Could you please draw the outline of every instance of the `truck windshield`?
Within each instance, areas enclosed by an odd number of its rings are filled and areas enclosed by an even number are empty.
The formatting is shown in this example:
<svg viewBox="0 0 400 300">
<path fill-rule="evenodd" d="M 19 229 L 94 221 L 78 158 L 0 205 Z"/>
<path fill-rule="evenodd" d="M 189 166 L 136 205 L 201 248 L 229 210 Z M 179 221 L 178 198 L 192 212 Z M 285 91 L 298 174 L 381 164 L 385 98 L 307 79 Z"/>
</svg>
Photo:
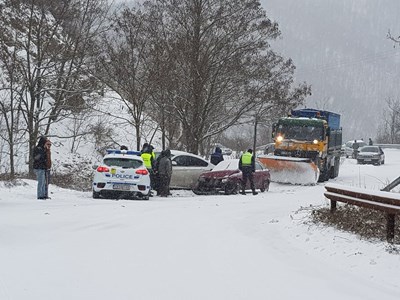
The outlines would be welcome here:
<svg viewBox="0 0 400 300">
<path fill-rule="evenodd" d="M 278 135 L 282 135 L 285 139 L 292 139 L 310 141 L 317 139 L 318 140 L 322 140 L 323 138 L 323 127 L 307 126 L 290 125 L 284 124 L 279 124 L 277 131 Z"/>
</svg>

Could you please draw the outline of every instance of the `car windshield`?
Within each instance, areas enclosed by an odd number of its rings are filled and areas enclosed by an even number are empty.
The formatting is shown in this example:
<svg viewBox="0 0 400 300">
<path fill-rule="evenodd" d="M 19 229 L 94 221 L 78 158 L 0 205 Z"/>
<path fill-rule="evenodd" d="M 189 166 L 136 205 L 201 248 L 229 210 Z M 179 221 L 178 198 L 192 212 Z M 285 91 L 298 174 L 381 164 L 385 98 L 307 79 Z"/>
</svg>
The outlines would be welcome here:
<svg viewBox="0 0 400 300">
<path fill-rule="evenodd" d="M 296 126 L 292 125 L 280 124 L 278 128 L 278 134 L 283 135 L 285 139 L 309 140 L 317 139 L 322 141 L 323 137 L 323 128 L 321 127 L 307 126 Z"/>
<path fill-rule="evenodd" d="M 379 148 L 377 147 L 369 147 L 367 146 L 362 148 L 361 147 L 360 152 L 370 152 L 379 153 Z"/>
<path fill-rule="evenodd" d="M 237 159 L 231 159 L 233 160 L 228 160 L 222 161 L 216 165 L 213 169 L 213 171 L 233 170 L 237 170 L 239 167 L 239 160 Z"/>
<path fill-rule="evenodd" d="M 104 159 L 104 164 L 111 167 L 112 166 L 116 167 L 129 168 L 134 168 L 134 169 L 138 168 L 143 165 L 142 161 L 136 159 L 128 158 L 110 157 Z"/>
</svg>

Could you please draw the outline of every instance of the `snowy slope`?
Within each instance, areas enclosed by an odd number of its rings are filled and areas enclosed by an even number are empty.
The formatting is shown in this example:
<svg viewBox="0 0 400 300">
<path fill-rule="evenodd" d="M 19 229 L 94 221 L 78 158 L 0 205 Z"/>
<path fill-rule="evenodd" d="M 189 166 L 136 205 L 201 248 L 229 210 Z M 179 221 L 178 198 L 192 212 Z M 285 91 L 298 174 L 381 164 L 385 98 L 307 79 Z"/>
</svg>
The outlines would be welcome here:
<svg viewBox="0 0 400 300">
<path fill-rule="evenodd" d="M 363 241 L 353 234 L 307 223 L 312 206 L 329 205 L 323 194 L 324 184 L 309 187 L 271 184 L 270 192 L 244 196 L 196 196 L 188 191 L 174 191 L 171 198 L 152 197 L 150 201 L 106 200 L 93 200 L 90 193 L 77 192 L 50 186 L 52 200 L 40 201 L 35 199 L 36 182 L 27 180 L 25 186 L 9 187 L 0 182 L 0 300 L 10 300 L 131 299 L 311 299 L 398 299 L 400 295 L 400 255 L 387 252 L 387 243 Z M 378 167 L 365 165 L 359 166 L 351 159 L 344 160 L 339 177 L 331 182 L 357 187 L 366 187 L 377 190 L 399 175 L 400 149 L 386 151 L 386 164 Z"/>
</svg>

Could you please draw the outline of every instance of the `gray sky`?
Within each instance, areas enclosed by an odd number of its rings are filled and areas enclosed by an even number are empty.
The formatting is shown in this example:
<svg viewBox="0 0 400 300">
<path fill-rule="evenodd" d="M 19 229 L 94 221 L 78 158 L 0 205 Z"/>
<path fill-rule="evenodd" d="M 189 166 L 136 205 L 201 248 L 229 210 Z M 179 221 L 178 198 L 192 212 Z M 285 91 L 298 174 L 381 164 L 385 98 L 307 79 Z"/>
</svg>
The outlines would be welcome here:
<svg viewBox="0 0 400 300">
<path fill-rule="evenodd" d="M 306 101 L 309 107 L 323 108 L 339 112 L 342 116 L 342 123 L 345 139 L 375 137 L 377 126 L 381 121 L 382 109 L 388 97 L 398 98 L 399 92 L 398 76 L 400 72 L 400 49 L 393 48 L 393 44 L 386 36 L 389 29 L 400 34 L 400 20 L 397 15 L 400 10 L 400 1 L 388 0 L 262 0 L 262 5 L 266 10 L 268 16 L 279 23 L 283 38 L 273 43 L 273 47 L 281 52 L 285 56 L 293 59 L 297 67 L 296 76 L 298 81 L 306 81 L 313 86 L 313 95 Z"/>
</svg>

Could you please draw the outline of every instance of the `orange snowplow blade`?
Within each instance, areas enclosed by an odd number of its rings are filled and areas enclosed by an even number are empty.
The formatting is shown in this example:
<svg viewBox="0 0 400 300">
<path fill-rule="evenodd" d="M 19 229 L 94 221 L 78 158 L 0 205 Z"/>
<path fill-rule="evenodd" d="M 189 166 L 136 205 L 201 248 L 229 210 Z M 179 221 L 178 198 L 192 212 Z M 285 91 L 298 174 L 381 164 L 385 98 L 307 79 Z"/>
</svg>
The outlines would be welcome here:
<svg viewBox="0 0 400 300">
<path fill-rule="evenodd" d="M 309 159 L 303 158 L 297 158 L 277 156 L 267 155 L 261 155 L 257 158 L 264 166 L 270 170 L 271 177 L 271 181 L 275 182 L 292 184 L 305 185 L 314 185 L 317 183 L 319 176 L 319 170 L 317 166 Z"/>
</svg>

